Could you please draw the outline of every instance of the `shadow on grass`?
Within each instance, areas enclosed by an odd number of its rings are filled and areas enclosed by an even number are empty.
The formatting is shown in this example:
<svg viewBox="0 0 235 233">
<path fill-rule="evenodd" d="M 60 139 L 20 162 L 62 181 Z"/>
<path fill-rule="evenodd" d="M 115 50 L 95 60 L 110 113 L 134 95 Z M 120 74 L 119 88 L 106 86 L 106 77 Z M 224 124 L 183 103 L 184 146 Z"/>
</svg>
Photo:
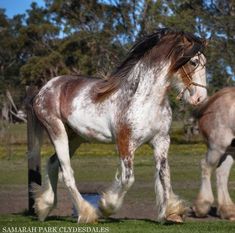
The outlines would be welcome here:
<svg viewBox="0 0 235 233">
<path fill-rule="evenodd" d="M 173 144 L 180 145 L 184 144 L 189 145 L 202 144 L 204 143 L 203 140 L 199 139 L 189 140 L 184 139 L 186 138 L 181 138 L 172 136 L 171 139 L 171 143 Z"/>
<path fill-rule="evenodd" d="M 220 219 L 217 213 L 217 207 L 213 206 L 212 206 L 210 210 L 206 216 L 204 217 L 197 217 L 195 214 L 195 213 L 191 207 L 191 210 L 189 212 L 187 217 L 193 218 L 198 220 L 202 219 L 201 220 L 203 219 L 214 218 L 212 219 L 216 218 Z"/>
<path fill-rule="evenodd" d="M 101 219 L 100 218 L 99 223 L 107 224 L 118 223 L 123 223 L 129 221 L 127 222 L 132 221 L 140 221 L 146 223 L 162 226 L 178 225 L 182 225 L 183 223 L 167 222 L 158 222 L 154 220 L 148 219 L 132 218 L 118 218 L 120 219 L 112 218 L 109 218 L 105 219 Z"/>
<path fill-rule="evenodd" d="M 164 226 L 175 225 L 180 225 L 184 223 L 164 222 L 158 222 L 154 220 L 149 219 L 129 218 L 128 217 L 124 218 L 114 218 L 110 217 L 108 218 L 100 218 L 97 223 L 100 224 L 105 224 L 122 223 L 134 221 L 141 221 L 145 223 L 149 223 L 151 224 Z M 197 217 L 192 209 L 188 213 L 187 217 L 190 218 L 195 221 L 196 220 L 213 220 L 217 219 L 219 220 L 217 213 L 217 208 L 213 206 L 206 217 L 202 218 Z M 57 216 L 53 215 L 55 216 L 48 216 L 45 221 L 46 222 L 52 222 L 54 221 L 71 223 L 77 224 L 77 219 L 76 217 L 68 216 Z M 37 217 L 36 215 L 29 214 L 29 213 L 26 209 L 24 212 L 20 213 L 14 213 L 12 214 L 13 216 L 26 217 L 33 222 L 40 222 Z"/>
<path fill-rule="evenodd" d="M 100 218 L 98 221 L 99 224 L 108 224 L 119 223 L 123 223 L 129 221 L 142 221 L 146 223 L 148 223 L 160 225 L 171 225 L 171 223 L 160 223 L 156 221 L 149 219 L 145 219 L 127 218 L 113 218 L 109 217 L 111 218 Z M 77 218 L 69 216 L 48 216 L 45 221 L 46 222 L 58 221 L 62 222 L 75 223 L 76 225 L 77 221 Z M 27 217 L 30 221 L 35 222 L 40 222 L 37 217 L 38 216 L 30 214 L 26 209 L 24 212 L 19 213 L 15 213 L 11 214 L 14 216 L 21 217 Z"/>
<path fill-rule="evenodd" d="M 127 221 L 139 221 L 137 220 L 147 222 L 149 223 L 159 224 L 161 224 L 153 220 L 148 219 L 144 219 L 128 218 L 111 218 L 111 217 L 109 218 L 99 219 L 99 223 L 103 223 L 107 224 L 112 223 L 119 223 Z"/>
</svg>

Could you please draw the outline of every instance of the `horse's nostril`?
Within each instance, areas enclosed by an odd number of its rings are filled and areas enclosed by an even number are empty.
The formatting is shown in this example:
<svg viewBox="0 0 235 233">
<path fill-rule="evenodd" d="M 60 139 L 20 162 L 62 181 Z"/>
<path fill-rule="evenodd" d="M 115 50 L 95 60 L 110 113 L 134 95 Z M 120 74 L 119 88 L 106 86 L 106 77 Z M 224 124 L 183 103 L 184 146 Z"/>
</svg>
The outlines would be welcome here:
<svg viewBox="0 0 235 233">
<path fill-rule="evenodd" d="M 197 103 L 200 103 L 201 101 L 201 97 L 198 97 L 197 99 Z"/>
</svg>

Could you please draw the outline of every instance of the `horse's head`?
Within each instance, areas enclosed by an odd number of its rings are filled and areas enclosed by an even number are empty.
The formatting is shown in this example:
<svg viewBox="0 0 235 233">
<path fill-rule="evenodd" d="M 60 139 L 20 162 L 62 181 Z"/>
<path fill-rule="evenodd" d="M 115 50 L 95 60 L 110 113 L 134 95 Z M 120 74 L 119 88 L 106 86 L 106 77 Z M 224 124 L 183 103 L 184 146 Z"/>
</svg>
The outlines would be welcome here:
<svg viewBox="0 0 235 233">
<path fill-rule="evenodd" d="M 182 97 L 192 105 L 196 105 L 201 103 L 205 100 L 207 96 L 206 79 L 206 70 L 205 66 L 206 60 L 205 56 L 201 53 L 199 53 L 194 56 L 184 65 L 178 70 L 177 75 L 178 82 L 177 85 L 180 90 L 180 92 L 177 98 L 181 100 Z"/>
<path fill-rule="evenodd" d="M 170 71 L 174 78 L 174 82 L 177 88 L 180 92 L 177 98 L 179 99 L 184 98 L 184 100 L 193 105 L 197 105 L 201 103 L 205 100 L 207 96 L 206 79 L 206 70 L 205 66 L 206 62 L 206 59 L 202 52 L 205 46 L 205 41 L 197 37 L 192 35 L 193 34 L 184 33 L 178 41 L 180 42 L 176 45 L 176 49 L 173 48 L 172 55 Z"/>
</svg>

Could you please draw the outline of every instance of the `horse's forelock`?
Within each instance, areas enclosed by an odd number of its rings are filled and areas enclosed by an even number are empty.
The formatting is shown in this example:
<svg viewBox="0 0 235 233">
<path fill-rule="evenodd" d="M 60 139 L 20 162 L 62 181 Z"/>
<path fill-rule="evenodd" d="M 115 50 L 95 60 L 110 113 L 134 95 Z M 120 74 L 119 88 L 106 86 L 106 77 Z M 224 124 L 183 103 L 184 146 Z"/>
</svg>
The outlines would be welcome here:
<svg viewBox="0 0 235 233">
<path fill-rule="evenodd" d="M 205 47 L 205 41 L 195 36 L 191 35 L 188 33 L 187 34 L 183 36 L 183 40 L 178 44 L 174 44 L 176 45 L 171 49 L 173 50 L 171 53 L 171 64 L 169 73 L 175 73 L 193 57 L 198 53 L 201 52 L 202 54 Z"/>
</svg>

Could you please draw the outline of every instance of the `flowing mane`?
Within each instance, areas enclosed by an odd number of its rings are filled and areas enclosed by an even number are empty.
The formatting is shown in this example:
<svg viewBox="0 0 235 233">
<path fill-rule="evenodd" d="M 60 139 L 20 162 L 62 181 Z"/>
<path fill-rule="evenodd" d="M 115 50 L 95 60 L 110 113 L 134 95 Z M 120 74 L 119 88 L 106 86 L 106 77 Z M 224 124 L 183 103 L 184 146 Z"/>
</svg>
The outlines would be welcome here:
<svg viewBox="0 0 235 233">
<path fill-rule="evenodd" d="M 173 73 L 177 71 L 180 67 L 188 62 L 197 52 L 202 52 L 205 47 L 205 40 L 202 39 L 192 34 L 181 31 L 177 31 L 166 28 L 156 30 L 153 34 L 145 36 L 141 39 L 132 47 L 124 60 L 111 74 L 107 79 L 108 80 L 103 80 L 96 85 L 94 89 L 95 98 L 97 101 L 102 100 L 109 95 L 117 90 L 125 81 L 132 69 L 141 59 L 148 58 L 150 61 L 155 63 L 164 60 L 171 60 L 171 64 L 170 68 L 169 73 Z"/>
</svg>

